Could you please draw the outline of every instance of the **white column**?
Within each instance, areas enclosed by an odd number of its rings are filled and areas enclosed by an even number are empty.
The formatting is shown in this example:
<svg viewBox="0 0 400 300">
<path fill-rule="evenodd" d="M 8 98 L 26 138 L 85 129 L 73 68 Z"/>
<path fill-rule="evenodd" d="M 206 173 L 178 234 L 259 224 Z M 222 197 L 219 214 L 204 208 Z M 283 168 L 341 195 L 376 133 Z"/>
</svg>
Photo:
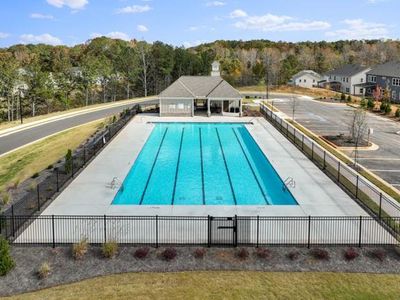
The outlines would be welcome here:
<svg viewBox="0 0 400 300">
<path fill-rule="evenodd" d="M 207 114 L 209 118 L 211 116 L 210 105 L 210 101 L 212 100 L 208 99 L 207 100 L 207 109 L 208 107 Z"/>
</svg>

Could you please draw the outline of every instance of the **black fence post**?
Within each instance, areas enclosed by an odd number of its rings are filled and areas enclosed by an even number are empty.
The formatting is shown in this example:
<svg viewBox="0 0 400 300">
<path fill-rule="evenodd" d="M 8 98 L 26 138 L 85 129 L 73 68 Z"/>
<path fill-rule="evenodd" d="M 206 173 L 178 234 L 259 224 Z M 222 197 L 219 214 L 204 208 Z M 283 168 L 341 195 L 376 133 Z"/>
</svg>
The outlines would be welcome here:
<svg viewBox="0 0 400 300">
<path fill-rule="evenodd" d="M 41 208 L 40 201 L 40 191 L 39 184 L 37 184 L 37 209 L 39 212 Z"/>
<path fill-rule="evenodd" d="M 104 236 L 104 243 L 108 242 L 107 241 L 107 217 L 105 214 L 103 217 Z"/>
<path fill-rule="evenodd" d="M 259 215 L 257 215 L 257 242 L 256 246 L 258 249 L 259 245 Z"/>
<path fill-rule="evenodd" d="M 309 216 L 308 219 L 308 237 L 307 248 L 310 248 L 311 244 L 311 216 Z"/>
<path fill-rule="evenodd" d="M 59 192 L 59 169 L 57 166 L 56 171 L 56 191 Z"/>
<path fill-rule="evenodd" d="M 234 227 L 234 246 L 237 247 L 238 245 L 238 224 L 237 215 L 235 215 L 234 222 L 235 222 Z"/>
<path fill-rule="evenodd" d="M 323 168 L 325 171 L 326 167 L 326 151 L 324 150 L 323 164 Z"/>
<path fill-rule="evenodd" d="M 84 164 L 86 164 L 86 146 L 84 146 L 83 152 L 84 160 Z"/>
<path fill-rule="evenodd" d="M 15 237 L 15 220 L 14 209 L 14 205 L 12 205 L 11 208 L 12 217 L 11 224 L 11 231 L 12 237 Z"/>
<path fill-rule="evenodd" d="M 313 162 L 314 158 L 314 142 L 312 142 L 312 150 L 311 159 Z"/>
<path fill-rule="evenodd" d="M 208 220 L 207 218 L 208 226 L 207 224 L 208 228 L 208 238 L 207 245 L 209 249 L 211 246 L 211 218 L 209 214 L 208 216 Z"/>
<path fill-rule="evenodd" d="M 382 193 L 380 193 L 379 200 L 379 219 L 381 219 L 382 211 L 382 195 L 383 197 Z"/>
<path fill-rule="evenodd" d="M 156 231 L 156 248 L 160 247 L 159 246 L 159 242 L 158 231 L 158 215 L 156 215 L 156 229 L 155 227 Z"/>
<path fill-rule="evenodd" d="M 360 244 L 357 246 L 361 247 L 362 243 L 362 216 L 360 216 L 359 231 L 359 242 L 358 244 Z"/>
<path fill-rule="evenodd" d="M 359 185 L 359 177 L 357 174 L 356 181 L 356 199 L 358 199 L 358 195 Z"/>
<path fill-rule="evenodd" d="M 340 182 L 340 172 L 341 164 L 339 160 L 338 162 L 338 172 L 337 177 L 339 184 Z"/>
<path fill-rule="evenodd" d="M 55 240 L 55 218 L 53 214 L 52 217 L 52 248 L 55 248 L 56 245 Z"/>
<path fill-rule="evenodd" d="M 304 150 L 304 134 L 302 134 L 302 141 L 301 148 L 303 152 Z"/>
</svg>

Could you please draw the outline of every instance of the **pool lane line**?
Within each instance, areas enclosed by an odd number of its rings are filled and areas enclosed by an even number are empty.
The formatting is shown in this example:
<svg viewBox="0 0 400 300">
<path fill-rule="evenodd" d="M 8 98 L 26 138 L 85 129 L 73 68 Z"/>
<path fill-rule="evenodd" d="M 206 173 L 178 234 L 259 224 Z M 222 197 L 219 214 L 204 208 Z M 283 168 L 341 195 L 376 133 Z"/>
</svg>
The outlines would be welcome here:
<svg viewBox="0 0 400 300">
<path fill-rule="evenodd" d="M 204 176 L 204 166 L 203 157 L 202 140 L 202 133 L 201 128 L 199 128 L 199 132 L 200 150 L 201 166 L 201 170 L 202 188 L 202 197 L 203 205 L 206 205 L 205 198 L 205 193 Z"/>
<path fill-rule="evenodd" d="M 171 205 L 174 205 L 176 189 L 178 176 L 180 162 L 181 156 L 182 146 L 183 142 L 184 132 L 185 128 L 182 128 L 181 138 L 180 141 L 180 145 L 178 155 L 178 159 L 176 167 L 175 177 L 173 191 Z"/>
<path fill-rule="evenodd" d="M 229 182 L 231 189 L 231 190 L 234 200 L 235 205 L 237 205 L 237 203 L 235 193 L 234 191 L 232 182 L 230 174 L 226 160 L 224 152 L 221 141 L 219 133 L 218 128 L 215 128 L 216 130 L 217 135 L 219 143 L 219 144 L 222 154 L 225 167 L 228 177 Z"/>
<path fill-rule="evenodd" d="M 254 168 L 253 168 L 247 155 L 244 150 L 244 148 L 238 137 L 237 133 L 235 129 L 236 128 L 232 128 L 232 129 L 237 140 L 244 155 L 249 166 L 256 181 L 260 190 L 263 195 L 265 201 L 268 206 L 269 204 L 269 203 L 267 199 L 266 195 L 256 175 Z"/>
<path fill-rule="evenodd" d="M 153 173 L 154 168 L 158 158 L 162 145 L 165 139 L 165 137 L 169 128 L 167 127 L 165 131 L 164 132 L 163 136 L 157 151 L 156 156 L 153 162 L 151 170 L 149 175 L 143 192 L 142 195 L 139 205 L 142 205 L 145 195 L 146 192 L 151 178 Z"/>
</svg>

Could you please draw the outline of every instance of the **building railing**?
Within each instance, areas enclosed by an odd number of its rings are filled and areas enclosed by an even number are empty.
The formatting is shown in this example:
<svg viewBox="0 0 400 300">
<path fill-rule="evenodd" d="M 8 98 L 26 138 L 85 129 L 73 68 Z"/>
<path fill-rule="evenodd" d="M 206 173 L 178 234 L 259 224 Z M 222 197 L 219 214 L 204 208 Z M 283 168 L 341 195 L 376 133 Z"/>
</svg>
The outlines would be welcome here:
<svg viewBox="0 0 400 300">
<path fill-rule="evenodd" d="M 348 193 L 352 195 L 354 199 L 372 214 L 382 220 L 386 221 L 392 218 L 400 218 L 400 205 L 397 201 L 373 184 L 351 166 L 342 161 L 321 146 L 274 112 L 266 104 L 260 104 L 260 110 L 267 120 L 281 132 L 290 141 L 333 180 L 337 183 Z M 388 222 L 392 225 L 398 223 Z"/>
<path fill-rule="evenodd" d="M 134 245 L 148 245 L 156 247 L 166 245 L 172 245 L 183 246 L 187 245 L 218 246 L 261 246 L 265 245 L 286 246 L 328 246 L 343 245 L 360 247 L 369 245 L 382 246 L 398 244 L 399 230 L 387 230 L 387 224 L 400 222 L 399 218 L 382 218 L 378 220 L 372 217 L 265 217 L 260 216 L 248 217 L 243 216 L 223 217 L 206 216 L 202 217 L 144 216 L 2 216 L 0 220 L 0 233 L 15 245 L 45 245 L 54 247 L 76 243 L 84 239 L 91 244 L 100 244 L 112 241 L 119 244 Z"/>
</svg>

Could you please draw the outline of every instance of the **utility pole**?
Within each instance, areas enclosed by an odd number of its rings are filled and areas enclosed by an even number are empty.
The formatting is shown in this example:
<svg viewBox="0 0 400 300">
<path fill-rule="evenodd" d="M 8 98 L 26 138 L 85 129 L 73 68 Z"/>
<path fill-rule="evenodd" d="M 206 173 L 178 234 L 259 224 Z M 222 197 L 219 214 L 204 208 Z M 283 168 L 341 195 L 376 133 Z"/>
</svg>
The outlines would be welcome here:
<svg viewBox="0 0 400 300">
<path fill-rule="evenodd" d="M 19 104 L 19 108 L 20 120 L 21 124 L 23 124 L 22 106 L 21 87 L 18 87 Z"/>
</svg>

